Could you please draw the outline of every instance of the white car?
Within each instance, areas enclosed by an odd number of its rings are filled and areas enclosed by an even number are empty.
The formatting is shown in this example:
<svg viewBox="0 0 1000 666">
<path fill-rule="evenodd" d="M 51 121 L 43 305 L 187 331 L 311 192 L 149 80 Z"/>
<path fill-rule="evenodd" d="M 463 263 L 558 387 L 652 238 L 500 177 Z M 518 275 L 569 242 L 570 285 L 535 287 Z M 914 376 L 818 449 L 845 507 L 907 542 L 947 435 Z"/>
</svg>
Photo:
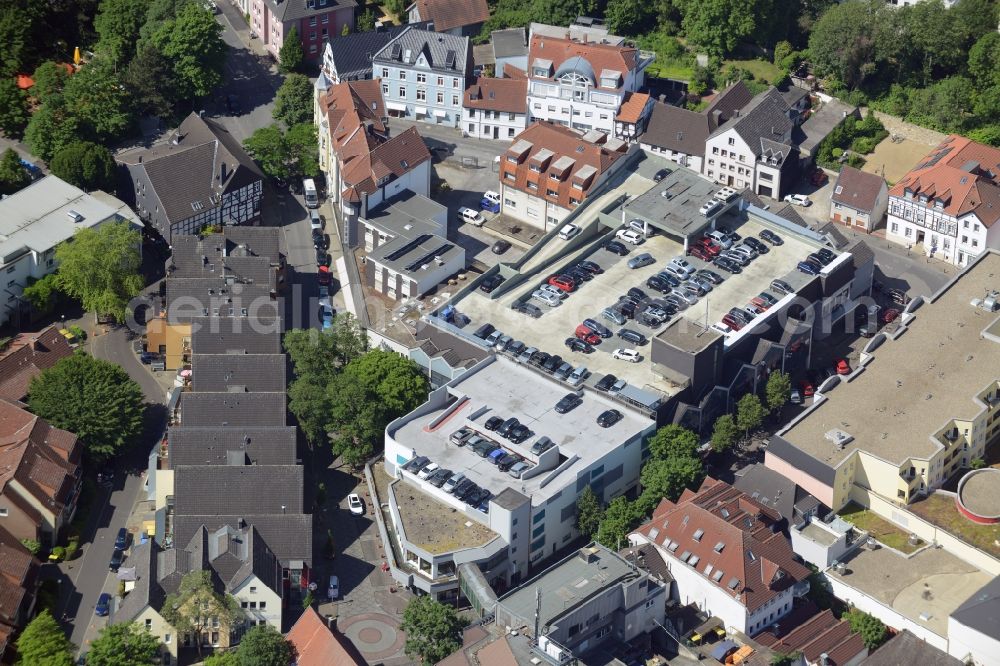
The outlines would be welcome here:
<svg viewBox="0 0 1000 666">
<path fill-rule="evenodd" d="M 573 238 L 582 231 L 581 227 L 571 223 L 570 223 L 563 226 L 558 235 L 562 239 L 567 241 Z"/>
<path fill-rule="evenodd" d="M 812 202 L 807 196 L 798 194 L 789 194 L 784 197 L 784 201 L 791 204 L 800 206 L 807 207 L 811 206 Z"/>
<path fill-rule="evenodd" d="M 548 291 L 539 289 L 532 293 L 531 298 L 541 302 L 551 307 L 555 307 L 561 305 L 561 298 Z"/>
<path fill-rule="evenodd" d="M 439 469 L 439 465 L 432 462 L 424 468 L 418 473 L 418 478 L 422 480 L 426 480 L 430 476 Z"/>
<path fill-rule="evenodd" d="M 485 220 L 479 212 L 466 207 L 461 207 L 458 211 L 459 219 L 463 222 L 469 223 L 478 226 L 482 226 Z"/>
<path fill-rule="evenodd" d="M 339 596 L 339 578 L 335 575 L 331 575 L 329 579 L 328 592 L 328 600 L 332 601 L 337 599 Z"/>
<path fill-rule="evenodd" d="M 564 291 L 550 284 L 544 284 L 539 288 L 541 291 L 549 293 L 555 296 L 561 300 L 566 298 L 569 296 L 569 292 Z"/>
<path fill-rule="evenodd" d="M 499 204 L 501 200 L 499 193 L 492 191 L 486 191 L 483 196 L 483 198 L 497 204 Z"/>
<path fill-rule="evenodd" d="M 637 350 L 631 349 L 618 348 L 613 351 L 612 356 L 615 359 L 625 360 L 630 362 L 635 363 L 640 361 L 640 355 Z"/>
<path fill-rule="evenodd" d="M 355 515 L 364 515 L 364 506 L 359 495 L 355 493 L 348 494 L 348 506 L 351 513 Z"/>
<path fill-rule="evenodd" d="M 644 242 L 643 234 L 633 229 L 621 229 L 616 234 L 616 238 L 633 245 L 638 245 Z"/>
</svg>

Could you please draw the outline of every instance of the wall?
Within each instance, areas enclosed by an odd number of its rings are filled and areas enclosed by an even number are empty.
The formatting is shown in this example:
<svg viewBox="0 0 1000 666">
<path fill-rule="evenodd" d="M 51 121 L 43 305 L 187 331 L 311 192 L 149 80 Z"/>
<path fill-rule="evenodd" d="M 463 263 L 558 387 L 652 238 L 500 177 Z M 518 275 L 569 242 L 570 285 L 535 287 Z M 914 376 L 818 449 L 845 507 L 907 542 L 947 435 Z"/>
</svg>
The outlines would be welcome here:
<svg viewBox="0 0 1000 666">
<path fill-rule="evenodd" d="M 182 364 L 185 346 L 190 347 L 191 329 L 191 324 L 167 324 L 167 320 L 161 317 L 150 320 L 147 326 L 146 341 L 146 351 L 153 352 L 159 352 L 161 346 L 166 348 L 165 361 L 167 370 L 173 370 L 179 368 Z"/>
<path fill-rule="evenodd" d="M 496 112 L 479 109 L 464 108 L 460 128 L 463 135 L 483 139 L 509 141 L 526 128 L 526 114 L 522 113 Z"/>
<path fill-rule="evenodd" d="M 239 586 L 232 591 L 232 595 L 240 604 L 243 611 L 250 620 L 267 623 L 278 631 L 282 631 L 282 597 L 276 592 L 264 584 L 255 576 L 251 576 Z M 320 589 L 316 596 L 325 596 L 325 589 L 328 579 L 316 581 Z M 256 609 L 249 607 L 250 603 L 256 604 Z M 266 607 L 261 609 L 263 603 Z"/>
<path fill-rule="evenodd" d="M 19 540 L 28 539 L 41 541 L 40 527 L 33 516 L 29 515 L 22 510 L 20 502 L 11 501 L 8 493 L 14 492 L 6 488 L 0 496 L 0 510 L 5 510 L 7 515 L 0 517 L 0 524 Z"/>
<path fill-rule="evenodd" d="M 373 75 L 382 79 L 383 95 L 391 116 L 422 120 L 426 122 L 456 127 L 463 112 L 462 105 L 462 97 L 466 86 L 464 73 L 452 71 L 445 73 L 432 70 L 418 64 L 401 66 L 398 62 L 387 62 L 375 61 L 373 65 Z M 405 105 L 405 111 L 395 111 L 390 103 Z M 423 90 L 425 95 L 423 100 L 417 100 L 417 90 Z M 417 77 L 418 73 L 427 77 L 424 82 L 418 82 Z M 445 115 L 440 117 L 434 113 L 435 109 L 443 111 Z M 426 114 L 417 115 L 417 107 L 424 109 Z M 400 79 L 400 73 L 405 73 L 405 80 Z M 417 64 L 422 61 L 418 57 Z"/>
<path fill-rule="evenodd" d="M 644 149 L 654 154 L 659 155 L 682 166 L 687 167 L 699 173 L 702 173 L 703 161 L 703 157 L 696 155 L 688 155 L 685 153 L 677 152 L 667 149 L 662 149 L 640 141 L 640 146 Z"/>
<path fill-rule="evenodd" d="M 847 544 L 847 532 L 834 530 L 829 527 L 821 520 L 812 520 L 813 529 L 818 529 L 828 533 L 836 539 L 831 545 L 822 544 L 803 534 L 802 529 L 794 526 L 790 527 L 790 538 L 793 551 L 807 562 L 816 566 L 821 570 L 826 569 L 835 561 L 843 559 L 844 554 L 850 550 Z M 843 522 L 838 518 L 834 520 L 839 523 Z"/>
<path fill-rule="evenodd" d="M 171 663 L 176 662 L 177 654 L 178 638 L 174 628 L 164 620 L 157 611 L 148 606 L 132 621 L 142 627 L 146 628 L 159 639 L 161 643 L 159 647 L 161 655 L 165 652 L 171 655 Z"/>
<path fill-rule="evenodd" d="M 986 635 L 961 623 L 950 617 L 948 621 L 948 652 L 953 656 L 964 661 L 971 656 L 976 666 L 1000 666 L 1000 640 Z"/>
<path fill-rule="evenodd" d="M 401 176 L 392 180 L 381 187 L 367 197 L 367 210 L 370 210 L 385 201 L 391 199 L 404 190 L 409 190 L 415 193 L 426 197 L 430 197 L 431 160 L 428 159 Z"/>
<path fill-rule="evenodd" d="M 353 11 L 351 7 L 341 7 L 332 9 L 321 14 L 301 19 L 296 26 L 300 35 L 306 59 L 312 60 L 322 57 L 323 46 L 326 40 L 341 37 L 343 25 L 348 25 L 353 32 Z M 328 0 L 316 0 L 317 9 L 323 4 L 337 5 L 336 3 Z"/>
</svg>

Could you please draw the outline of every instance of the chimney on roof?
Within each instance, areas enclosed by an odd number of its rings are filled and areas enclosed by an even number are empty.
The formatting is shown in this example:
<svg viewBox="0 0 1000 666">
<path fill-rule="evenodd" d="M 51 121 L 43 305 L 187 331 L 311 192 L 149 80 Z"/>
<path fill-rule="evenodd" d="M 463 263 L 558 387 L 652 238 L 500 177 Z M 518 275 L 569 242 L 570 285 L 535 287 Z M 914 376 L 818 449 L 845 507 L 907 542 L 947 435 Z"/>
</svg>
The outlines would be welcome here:
<svg viewBox="0 0 1000 666">
<path fill-rule="evenodd" d="M 658 97 L 658 98 L 661 103 L 665 103 L 666 101 L 666 95 L 661 93 Z"/>
<path fill-rule="evenodd" d="M 184 135 L 178 130 L 174 134 L 171 140 L 171 145 L 178 145 L 183 139 Z"/>
</svg>

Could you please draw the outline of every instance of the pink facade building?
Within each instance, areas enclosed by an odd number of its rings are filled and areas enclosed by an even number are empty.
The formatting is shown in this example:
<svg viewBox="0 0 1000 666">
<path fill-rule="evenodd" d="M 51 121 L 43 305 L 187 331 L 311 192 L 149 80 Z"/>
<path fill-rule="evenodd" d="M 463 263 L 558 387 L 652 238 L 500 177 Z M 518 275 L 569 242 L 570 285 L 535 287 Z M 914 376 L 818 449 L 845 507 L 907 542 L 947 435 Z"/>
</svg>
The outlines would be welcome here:
<svg viewBox="0 0 1000 666">
<path fill-rule="evenodd" d="M 324 42 L 340 37 L 345 24 L 354 30 L 354 11 L 357 5 L 356 0 L 250 0 L 250 23 L 253 33 L 262 41 L 265 48 L 277 59 L 285 38 L 294 27 L 298 31 L 307 61 L 321 58 Z"/>
</svg>

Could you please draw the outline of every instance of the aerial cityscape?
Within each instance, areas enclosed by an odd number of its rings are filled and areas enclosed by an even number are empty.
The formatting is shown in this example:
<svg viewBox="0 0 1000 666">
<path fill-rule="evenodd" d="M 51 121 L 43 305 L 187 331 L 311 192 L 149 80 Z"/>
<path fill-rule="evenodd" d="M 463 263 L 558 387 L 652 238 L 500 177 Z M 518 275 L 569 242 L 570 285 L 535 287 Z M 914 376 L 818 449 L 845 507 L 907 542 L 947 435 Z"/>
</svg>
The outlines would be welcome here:
<svg viewBox="0 0 1000 666">
<path fill-rule="evenodd" d="M 222 0 L 5 0 L 0 6 L 0 265 L 8 274 L 0 305 L 0 663 L 21 666 L 1000 666 L 1000 0 Z"/>
</svg>

